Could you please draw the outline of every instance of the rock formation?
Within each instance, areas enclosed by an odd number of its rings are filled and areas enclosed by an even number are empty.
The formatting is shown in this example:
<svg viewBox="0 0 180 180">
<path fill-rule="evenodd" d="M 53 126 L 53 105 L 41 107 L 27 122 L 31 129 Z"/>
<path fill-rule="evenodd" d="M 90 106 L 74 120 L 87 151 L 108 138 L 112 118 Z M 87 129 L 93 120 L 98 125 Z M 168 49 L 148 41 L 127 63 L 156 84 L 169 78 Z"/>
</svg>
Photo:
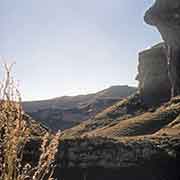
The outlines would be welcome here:
<svg viewBox="0 0 180 180">
<path fill-rule="evenodd" d="M 155 4 L 146 12 L 145 16 L 145 20 L 148 24 L 156 26 L 161 34 L 166 44 L 167 48 L 166 53 L 167 51 L 167 62 L 169 66 L 169 76 L 171 81 L 172 87 L 172 96 L 175 96 L 180 94 L 180 70 L 179 72 L 180 66 L 180 1 L 178 0 L 156 0 Z"/>
<path fill-rule="evenodd" d="M 161 43 L 151 48 L 140 53 L 139 54 L 139 58 L 138 75 L 136 79 L 139 81 L 139 88 L 140 94 L 142 98 L 142 101 L 148 106 L 156 105 L 169 100 L 170 98 L 171 86 L 170 81 L 168 75 L 168 69 L 165 51 L 164 43 Z"/>
</svg>

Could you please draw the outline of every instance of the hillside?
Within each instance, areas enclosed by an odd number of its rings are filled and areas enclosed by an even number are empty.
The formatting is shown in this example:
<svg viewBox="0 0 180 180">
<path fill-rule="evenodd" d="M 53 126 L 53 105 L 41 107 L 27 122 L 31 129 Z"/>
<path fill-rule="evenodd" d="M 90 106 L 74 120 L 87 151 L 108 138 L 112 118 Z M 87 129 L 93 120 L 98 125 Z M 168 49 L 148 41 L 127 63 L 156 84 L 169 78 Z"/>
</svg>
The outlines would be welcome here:
<svg viewBox="0 0 180 180">
<path fill-rule="evenodd" d="M 140 100 L 138 95 L 129 97 L 128 99 L 119 102 L 100 113 L 95 116 L 95 118 L 80 124 L 80 125 L 64 131 L 63 136 L 64 138 L 68 137 L 91 136 L 97 136 L 120 137 L 124 136 L 128 137 L 133 136 L 140 136 L 145 135 L 160 134 L 165 136 L 175 134 L 180 135 L 179 127 L 180 123 L 179 119 L 180 109 L 180 97 L 177 97 L 166 103 L 160 106 L 151 108 L 147 108 Z"/>
<path fill-rule="evenodd" d="M 74 96 L 66 96 L 52 99 L 43 101 L 25 102 L 23 104 L 24 110 L 31 116 L 35 119 L 36 119 L 46 126 L 55 131 L 59 129 L 66 129 L 71 127 L 81 122 L 93 117 L 96 114 L 106 108 L 110 106 L 121 99 L 128 96 L 132 94 L 136 91 L 136 88 L 132 87 L 124 86 L 113 86 L 109 88 L 99 92 L 93 94 Z"/>
</svg>

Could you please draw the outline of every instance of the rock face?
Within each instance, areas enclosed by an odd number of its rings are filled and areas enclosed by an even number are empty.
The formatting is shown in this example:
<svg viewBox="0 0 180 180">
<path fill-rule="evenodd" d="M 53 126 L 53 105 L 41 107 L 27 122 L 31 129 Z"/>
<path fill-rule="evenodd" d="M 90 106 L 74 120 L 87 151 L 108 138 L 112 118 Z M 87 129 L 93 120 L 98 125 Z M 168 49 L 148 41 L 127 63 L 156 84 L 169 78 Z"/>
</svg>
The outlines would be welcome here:
<svg viewBox="0 0 180 180">
<path fill-rule="evenodd" d="M 136 179 L 143 180 L 145 179 L 150 180 L 161 180 L 165 179 L 170 180 L 178 180 L 179 176 L 176 172 L 178 168 L 176 166 L 178 153 L 178 149 L 174 153 L 170 153 L 172 146 L 179 147 L 180 140 L 177 138 L 172 139 L 164 138 L 159 138 L 158 140 L 152 137 L 148 139 L 144 138 L 135 138 L 125 140 L 123 139 L 113 139 L 107 138 L 97 137 L 95 138 L 88 138 L 72 140 L 66 140 L 60 143 L 59 150 L 59 156 L 57 157 L 57 161 L 58 165 L 56 171 L 56 177 L 60 177 L 65 180 L 77 179 L 82 180 L 86 179 L 89 180 L 110 180 L 108 179 L 117 180 L 121 179 L 132 180 Z"/>
<path fill-rule="evenodd" d="M 163 102 L 165 102 L 169 100 L 171 96 L 171 86 L 170 81 L 168 75 L 168 69 L 166 56 L 165 51 L 164 43 L 161 43 L 151 48 L 140 53 L 139 54 L 139 58 L 138 75 L 136 79 L 139 81 L 139 86 L 140 94 L 145 105 L 154 105 L 159 104 Z"/>
<path fill-rule="evenodd" d="M 180 1 L 178 0 L 156 0 L 155 4 L 146 12 L 145 16 L 145 20 L 148 24 L 153 25 L 157 27 L 162 36 L 162 37 L 166 43 L 167 49 L 167 58 L 169 65 L 169 76 L 171 81 L 172 87 L 172 96 L 175 96 L 180 94 L 180 70 L 179 72 L 180 66 Z"/>
</svg>

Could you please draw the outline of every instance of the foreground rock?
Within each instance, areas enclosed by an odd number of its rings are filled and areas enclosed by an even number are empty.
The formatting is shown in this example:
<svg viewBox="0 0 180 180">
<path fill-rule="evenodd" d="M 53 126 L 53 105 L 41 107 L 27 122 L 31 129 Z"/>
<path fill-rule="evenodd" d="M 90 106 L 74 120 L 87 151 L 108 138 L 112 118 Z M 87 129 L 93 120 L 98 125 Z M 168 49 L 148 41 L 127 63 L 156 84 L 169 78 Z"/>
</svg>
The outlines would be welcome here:
<svg viewBox="0 0 180 180">
<path fill-rule="evenodd" d="M 178 180 L 180 174 L 178 172 L 178 165 L 180 158 L 179 149 L 180 151 L 180 139 L 176 137 L 157 138 L 151 137 L 147 137 L 115 139 L 105 138 L 99 137 L 89 138 L 66 140 L 60 143 L 59 151 L 59 155 L 57 158 L 57 162 L 56 177 L 61 177 L 65 180 L 80 179 L 78 180 L 84 179 L 93 180 L 91 179 L 100 180 L 107 180 L 111 179 L 116 180 L 121 179 L 132 180 L 136 179 L 143 180 L 145 179 L 150 180 Z"/>
</svg>

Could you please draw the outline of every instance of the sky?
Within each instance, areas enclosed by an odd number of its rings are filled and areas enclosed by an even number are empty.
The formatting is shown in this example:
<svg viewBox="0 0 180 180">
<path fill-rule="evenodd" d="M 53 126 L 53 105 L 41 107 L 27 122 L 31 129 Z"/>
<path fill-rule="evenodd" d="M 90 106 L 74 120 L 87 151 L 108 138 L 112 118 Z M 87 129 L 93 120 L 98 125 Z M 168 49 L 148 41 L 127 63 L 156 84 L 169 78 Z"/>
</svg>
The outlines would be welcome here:
<svg viewBox="0 0 180 180">
<path fill-rule="evenodd" d="M 160 36 L 156 29 L 147 25 L 143 21 L 143 16 L 145 11 L 154 2 L 150 0 L 52 0 L 0 0 L 0 61 L 9 63 L 17 62 L 13 69 L 13 74 L 20 84 L 20 88 L 23 100 L 39 100 L 68 95 L 72 95 L 92 93 L 106 88 L 113 85 L 128 85 L 136 86 L 135 77 L 137 73 L 138 53 L 139 52 L 155 44 L 161 40 Z"/>
</svg>

